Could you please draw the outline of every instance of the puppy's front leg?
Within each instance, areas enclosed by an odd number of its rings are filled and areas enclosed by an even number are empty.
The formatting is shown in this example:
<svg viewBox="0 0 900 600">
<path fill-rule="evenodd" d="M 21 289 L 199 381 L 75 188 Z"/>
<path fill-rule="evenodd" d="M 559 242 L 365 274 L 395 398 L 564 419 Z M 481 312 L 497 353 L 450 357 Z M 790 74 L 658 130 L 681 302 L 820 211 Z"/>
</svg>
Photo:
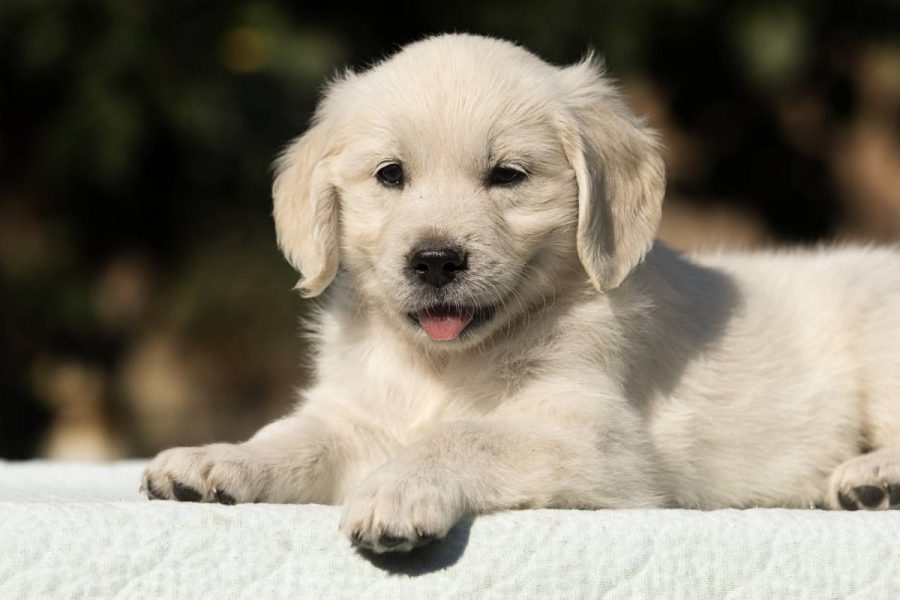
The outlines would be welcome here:
<svg viewBox="0 0 900 600">
<path fill-rule="evenodd" d="M 307 502 L 332 503 L 339 494 L 338 487 L 342 473 L 338 456 L 346 453 L 347 438 L 338 435 L 327 424 L 298 412 L 266 426 L 246 442 L 238 444 L 219 443 L 196 447 L 174 448 L 162 452 L 153 459 L 144 473 L 141 488 L 151 499 L 166 499 L 196 502 L 216 502 L 226 504 L 253 502 L 297 503 Z"/>
<path fill-rule="evenodd" d="M 604 452 L 605 442 L 586 431 L 560 428 L 530 421 L 493 421 L 457 422 L 444 425 L 426 438 L 404 449 L 399 455 L 376 470 L 351 491 L 344 506 L 340 530 L 356 545 L 378 552 L 405 551 L 443 537 L 463 516 L 503 509 L 548 507 L 581 508 L 659 506 L 662 502 L 639 455 L 622 445 L 610 453 Z"/>
</svg>

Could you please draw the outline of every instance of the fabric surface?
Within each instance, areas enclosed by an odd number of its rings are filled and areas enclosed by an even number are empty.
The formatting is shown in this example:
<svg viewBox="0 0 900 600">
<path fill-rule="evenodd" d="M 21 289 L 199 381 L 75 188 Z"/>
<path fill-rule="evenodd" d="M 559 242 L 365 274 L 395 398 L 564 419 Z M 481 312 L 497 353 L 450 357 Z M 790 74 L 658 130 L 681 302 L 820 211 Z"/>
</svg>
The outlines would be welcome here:
<svg viewBox="0 0 900 600">
<path fill-rule="evenodd" d="M 501 513 L 463 522 L 447 539 L 409 555 L 372 557 L 358 553 L 338 534 L 339 508 L 319 506 L 248 505 L 228 506 L 145 501 L 137 492 L 143 462 L 97 463 L 0 462 L 0 598 L 216 598 L 380 598 L 568 598 L 900 598 L 900 511 L 885 513 L 772 510 L 685 511 L 681 510 L 587 511 L 538 510 Z"/>
</svg>

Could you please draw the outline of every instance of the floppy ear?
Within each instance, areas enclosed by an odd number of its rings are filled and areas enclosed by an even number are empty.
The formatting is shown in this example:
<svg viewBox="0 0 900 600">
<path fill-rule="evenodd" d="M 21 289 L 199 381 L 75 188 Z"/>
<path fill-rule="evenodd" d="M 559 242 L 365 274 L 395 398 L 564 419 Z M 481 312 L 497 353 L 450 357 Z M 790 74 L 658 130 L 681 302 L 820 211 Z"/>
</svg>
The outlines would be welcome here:
<svg viewBox="0 0 900 600">
<path fill-rule="evenodd" d="M 665 185 L 664 167 L 656 136 L 629 111 L 617 89 L 605 79 L 602 63 L 590 55 L 584 61 L 562 70 L 565 113 L 562 118 L 562 140 L 566 154 L 575 174 L 578 191 L 577 249 L 579 257 L 593 284 L 600 292 L 616 288 L 642 259 L 651 247 L 659 224 Z"/>
<path fill-rule="evenodd" d="M 332 133 L 320 122 L 315 124 L 303 135 L 291 143 L 278 159 L 275 166 L 276 174 L 273 187 L 274 213 L 278 245 L 292 266 L 300 272 L 302 277 L 297 287 L 305 297 L 318 296 L 333 280 L 338 268 L 338 210 L 337 193 L 332 183 L 330 173 L 329 143 Z"/>
</svg>

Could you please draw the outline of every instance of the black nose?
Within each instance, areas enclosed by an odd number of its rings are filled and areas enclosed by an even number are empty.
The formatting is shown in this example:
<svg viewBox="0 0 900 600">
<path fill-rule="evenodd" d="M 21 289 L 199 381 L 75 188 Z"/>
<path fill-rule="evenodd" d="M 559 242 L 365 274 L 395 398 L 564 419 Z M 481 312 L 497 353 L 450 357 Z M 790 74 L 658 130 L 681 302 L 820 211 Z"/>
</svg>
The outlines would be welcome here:
<svg viewBox="0 0 900 600">
<path fill-rule="evenodd" d="M 466 268 L 465 258 L 456 250 L 449 248 L 440 248 L 436 249 L 425 249 L 414 252 L 409 260 L 409 266 L 421 280 L 438 289 L 451 282 L 458 272 Z"/>
</svg>

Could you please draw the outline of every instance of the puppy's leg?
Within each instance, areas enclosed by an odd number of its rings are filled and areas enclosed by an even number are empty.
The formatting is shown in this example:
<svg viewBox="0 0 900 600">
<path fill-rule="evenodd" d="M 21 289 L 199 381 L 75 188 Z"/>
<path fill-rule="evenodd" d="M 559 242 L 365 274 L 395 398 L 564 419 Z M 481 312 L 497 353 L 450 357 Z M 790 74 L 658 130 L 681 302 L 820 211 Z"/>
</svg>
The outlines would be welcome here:
<svg viewBox="0 0 900 600">
<path fill-rule="evenodd" d="M 346 457 L 348 440 L 326 424 L 301 414 L 295 414 L 268 425 L 246 442 L 238 444 L 221 443 L 189 448 L 174 448 L 162 452 L 154 458 L 144 473 L 141 489 L 151 499 L 166 499 L 195 502 L 216 502 L 226 504 L 253 502 L 297 503 L 304 502 L 330 503 L 334 501 L 342 471 L 341 457 Z"/>
<path fill-rule="evenodd" d="M 406 551 L 444 536 L 463 515 L 512 508 L 560 507 L 578 508 L 659 506 L 664 501 L 646 475 L 652 469 L 643 464 L 639 453 L 620 446 L 607 455 L 601 451 L 602 442 L 583 431 L 573 431 L 532 422 L 481 421 L 448 423 L 423 440 L 402 450 L 398 456 L 373 472 L 351 491 L 345 502 L 340 530 L 355 544 L 378 552 Z"/>
<path fill-rule="evenodd" d="M 830 508 L 852 510 L 879 510 L 900 508 L 900 405 L 895 392 L 900 388 L 900 373 L 896 367 L 900 358 L 900 350 L 896 343 L 896 332 L 900 330 L 900 322 L 897 318 L 900 305 L 885 298 L 887 310 L 879 312 L 862 338 L 863 342 L 860 354 L 866 358 L 866 392 L 863 396 L 863 430 L 866 443 L 875 450 L 866 454 L 852 458 L 838 466 L 830 478 L 826 502 Z"/>
<path fill-rule="evenodd" d="M 855 510 L 860 509 L 871 510 L 900 509 L 900 448 L 888 448 L 875 451 L 849 460 L 838 466 L 830 480 L 827 502 L 830 508 L 837 509 Z"/>
</svg>

